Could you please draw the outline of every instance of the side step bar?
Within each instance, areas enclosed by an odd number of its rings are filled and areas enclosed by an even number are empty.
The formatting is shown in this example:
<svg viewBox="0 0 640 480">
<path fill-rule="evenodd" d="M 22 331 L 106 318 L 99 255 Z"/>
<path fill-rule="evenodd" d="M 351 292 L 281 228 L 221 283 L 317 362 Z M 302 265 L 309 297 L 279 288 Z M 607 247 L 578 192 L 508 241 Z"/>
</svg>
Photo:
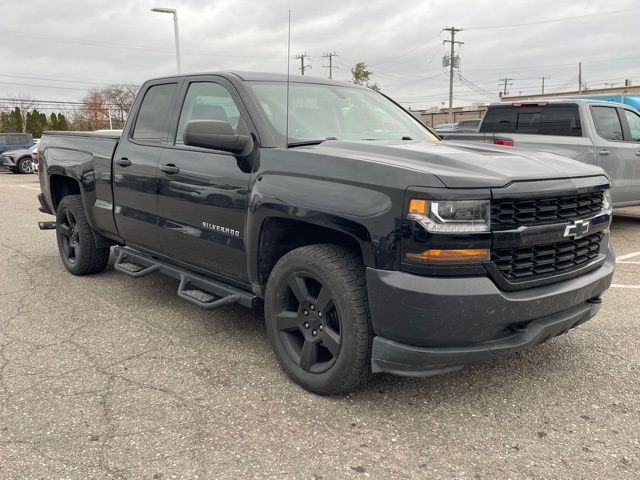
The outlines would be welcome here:
<svg viewBox="0 0 640 480">
<path fill-rule="evenodd" d="M 205 309 L 214 309 L 232 303 L 238 303 L 244 306 L 252 308 L 258 303 L 258 297 L 251 292 L 247 292 L 227 284 L 188 271 L 157 259 L 128 247 L 115 246 L 114 250 L 117 255 L 117 260 L 114 266 L 115 270 L 134 278 L 140 278 L 157 271 L 173 278 L 180 280 L 177 295 L 181 298 Z"/>
</svg>

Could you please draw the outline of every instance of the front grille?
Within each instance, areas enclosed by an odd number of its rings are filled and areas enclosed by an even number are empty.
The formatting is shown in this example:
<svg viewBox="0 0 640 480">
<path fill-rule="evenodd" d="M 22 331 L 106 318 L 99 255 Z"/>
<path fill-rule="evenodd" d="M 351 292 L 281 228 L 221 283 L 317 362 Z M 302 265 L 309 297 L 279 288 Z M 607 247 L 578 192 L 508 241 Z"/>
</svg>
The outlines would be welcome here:
<svg viewBox="0 0 640 480">
<path fill-rule="evenodd" d="M 530 280 L 557 275 L 566 271 L 570 271 L 586 264 L 598 256 L 603 233 L 599 232 L 584 237 L 584 238 L 541 245 L 508 249 L 499 249 L 492 252 L 491 259 L 494 264 L 506 278 L 513 281 Z"/>
<path fill-rule="evenodd" d="M 603 191 L 593 191 L 588 193 L 565 196 L 534 199 L 502 200 L 492 202 L 491 213 L 492 229 L 501 230 L 516 228 L 520 226 L 540 225 L 560 223 L 570 220 L 589 218 L 602 210 L 604 200 Z"/>
</svg>

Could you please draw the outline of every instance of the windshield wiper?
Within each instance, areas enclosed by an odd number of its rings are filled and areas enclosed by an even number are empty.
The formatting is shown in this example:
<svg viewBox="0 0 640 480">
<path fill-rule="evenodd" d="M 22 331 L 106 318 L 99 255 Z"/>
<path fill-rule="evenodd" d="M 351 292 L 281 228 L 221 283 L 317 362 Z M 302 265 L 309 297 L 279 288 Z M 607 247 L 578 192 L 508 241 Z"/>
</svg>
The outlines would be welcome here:
<svg viewBox="0 0 640 480">
<path fill-rule="evenodd" d="M 288 148 L 304 146 L 309 146 L 322 144 L 324 142 L 328 140 L 337 140 L 337 138 L 335 137 L 328 137 L 324 139 L 312 140 L 308 140 L 295 142 L 291 142 L 287 144 Z"/>
</svg>

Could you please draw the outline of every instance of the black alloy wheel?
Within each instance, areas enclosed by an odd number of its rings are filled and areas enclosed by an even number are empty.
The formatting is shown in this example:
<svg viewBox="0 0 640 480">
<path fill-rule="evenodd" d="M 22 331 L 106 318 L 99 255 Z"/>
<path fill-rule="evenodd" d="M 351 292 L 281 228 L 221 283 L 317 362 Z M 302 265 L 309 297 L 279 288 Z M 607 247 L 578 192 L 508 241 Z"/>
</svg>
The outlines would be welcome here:
<svg viewBox="0 0 640 480">
<path fill-rule="evenodd" d="M 59 218 L 57 227 L 60 235 L 60 252 L 64 259 L 66 259 L 69 264 L 73 264 L 77 263 L 81 247 L 80 242 L 80 236 L 77 227 L 77 222 L 75 217 L 69 208 L 65 208 Z"/>
<path fill-rule="evenodd" d="M 56 234 L 59 252 L 63 263 L 68 271 L 75 275 L 83 275 L 101 272 L 107 266 L 110 252 L 109 243 L 93 231 L 87 220 L 81 197 L 77 195 L 68 195 L 63 198 L 57 208 L 56 219 Z"/>
<path fill-rule="evenodd" d="M 278 331 L 287 352 L 295 363 L 304 371 L 314 373 L 321 373 L 327 371 L 335 362 L 340 352 L 342 339 L 341 334 L 341 323 L 340 316 L 328 287 L 324 286 L 319 278 L 310 272 L 300 270 L 292 272 L 278 293 L 278 312 L 275 318 Z"/>
</svg>

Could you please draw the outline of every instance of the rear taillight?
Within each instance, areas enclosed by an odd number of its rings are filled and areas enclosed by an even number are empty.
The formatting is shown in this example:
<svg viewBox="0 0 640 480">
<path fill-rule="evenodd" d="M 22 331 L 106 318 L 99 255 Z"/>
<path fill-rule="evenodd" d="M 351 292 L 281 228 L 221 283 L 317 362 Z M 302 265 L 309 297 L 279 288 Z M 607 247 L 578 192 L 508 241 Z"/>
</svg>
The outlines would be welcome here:
<svg viewBox="0 0 640 480">
<path fill-rule="evenodd" d="M 496 138 L 494 139 L 494 143 L 495 145 L 508 146 L 513 146 L 514 144 L 513 140 L 512 139 Z"/>
</svg>

